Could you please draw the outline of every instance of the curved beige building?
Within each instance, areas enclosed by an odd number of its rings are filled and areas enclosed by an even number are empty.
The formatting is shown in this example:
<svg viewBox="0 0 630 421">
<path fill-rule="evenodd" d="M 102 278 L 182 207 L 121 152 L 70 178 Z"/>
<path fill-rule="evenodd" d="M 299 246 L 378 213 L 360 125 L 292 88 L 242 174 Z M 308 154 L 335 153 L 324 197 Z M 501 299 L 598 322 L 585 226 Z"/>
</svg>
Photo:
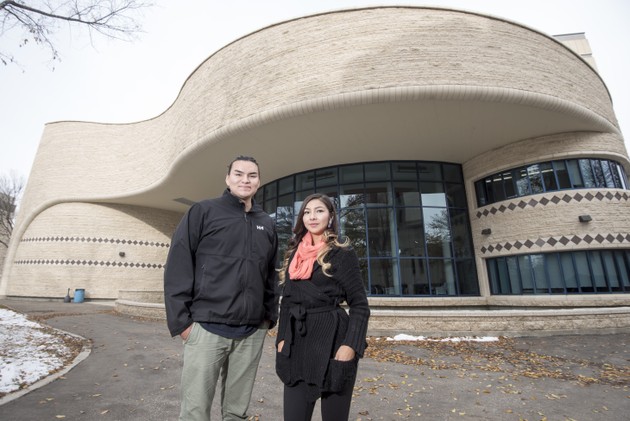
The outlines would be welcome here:
<svg viewBox="0 0 630 421">
<path fill-rule="evenodd" d="M 361 253 L 373 314 L 372 331 L 455 332 L 517 332 L 528 330 L 620 329 L 630 327 L 630 193 L 627 179 L 630 163 L 606 86 L 594 68 L 560 42 L 530 28 L 498 18 L 456 10 L 408 7 L 382 7 L 318 14 L 273 25 L 234 41 L 208 58 L 189 76 L 171 107 L 151 120 L 128 124 L 61 122 L 47 124 L 31 173 L 4 268 L 0 296 L 62 298 L 69 289 L 84 288 L 87 299 L 118 299 L 122 306 L 143 294 L 123 291 L 161 291 L 164 264 L 172 232 L 190 203 L 222 193 L 227 163 L 240 154 L 255 156 L 261 164 L 263 183 L 258 199 L 278 221 L 282 237 L 288 235 L 285 219 L 302 196 L 316 190 L 332 194 L 346 213 L 345 226 Z"/>
</svg>

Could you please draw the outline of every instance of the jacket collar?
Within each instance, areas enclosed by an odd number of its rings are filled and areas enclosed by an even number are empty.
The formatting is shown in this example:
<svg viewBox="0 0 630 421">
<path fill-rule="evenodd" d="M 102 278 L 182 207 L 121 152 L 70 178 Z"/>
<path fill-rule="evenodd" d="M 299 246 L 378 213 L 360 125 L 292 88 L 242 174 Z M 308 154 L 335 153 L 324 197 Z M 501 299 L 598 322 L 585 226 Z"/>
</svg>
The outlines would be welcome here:
<svg viewBox="0 0 630 421">
<path fill-rule="evenodd" d="M 232 194 L 229 188 L 226 188 L 223 194 L 223 198 L 231 205 L 237 208 L 244 212 L 244 203 L 241 202 L 240 199 Z M 252 198 L 252 205 L 249 213 L 262 211 L 262 209 L 255 200 L 256 199 Z"/>
</svg>

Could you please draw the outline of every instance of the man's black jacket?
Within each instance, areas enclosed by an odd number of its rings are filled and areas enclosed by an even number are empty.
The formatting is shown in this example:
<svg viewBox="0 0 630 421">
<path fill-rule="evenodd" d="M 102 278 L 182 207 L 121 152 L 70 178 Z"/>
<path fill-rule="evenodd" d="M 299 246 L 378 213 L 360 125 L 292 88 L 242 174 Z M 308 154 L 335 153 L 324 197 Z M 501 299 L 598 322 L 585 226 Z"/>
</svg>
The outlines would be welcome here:
<svg viewBox="0 0 630 421">
<path fill-rule="evenodd" d="M 274 221 L 255 202 L 249 212 L 245 212 L 244 204 L 226 189 L 223 196 L 194 204 L 183 217 L 173 236 L 167 260 L 164 278 L 164 293 L 168 327 L 172 336 L 178 335 L 194 322 L 208 322 L 232 325 L 258 325 L 265 320 L 270 320 L 273 327 L 278 316 L 274 304 L 275 262 L 277 246 L 277 237 Z"/>
</svg>

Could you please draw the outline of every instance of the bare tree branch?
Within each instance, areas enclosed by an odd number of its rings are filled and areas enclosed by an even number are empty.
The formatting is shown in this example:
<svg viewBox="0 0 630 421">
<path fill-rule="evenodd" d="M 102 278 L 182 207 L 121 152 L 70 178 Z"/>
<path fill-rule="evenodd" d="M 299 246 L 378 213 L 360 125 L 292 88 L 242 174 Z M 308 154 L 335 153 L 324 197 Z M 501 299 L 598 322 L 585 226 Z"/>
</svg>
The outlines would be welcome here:
<svg viewBox="0 0 630 421">
<path fill-rule="evenodd" d="M 9 175 L 0 175 L 0 245 L 8 248 L 8 244 L 14 227 L 15 217 L 19 201 L 25 185 L 25 181 L 23 177 L 19 176 L 12 171 Z"/>
<path fill-rule="evenodd" d="M 86 28 L 91 36 L 93 31 L 107 38 L 129 41 L 135 38 L 142 29 L 135 16 L 143 9 L 149 7 L 152 3 L 135 0 L 48 0 L 37 2 L 6 0 L 0 2 L 0 37 L 5 37 L 10 33 L 22 31 L 18 39 L 16 47 L 21 48 L 32 42 L 49 50 L 53 61 L 59 60 L 59 54 L 52 37 L 55 32 L 59 30 L 59 23 L 65 22 L 71 26 L 77 26 Z M 6 65 L 16 62 L 14 52 L 0 50 L 0 61 Z M 37 6 L 31 5 L 38 2 Z"/>
</svg>

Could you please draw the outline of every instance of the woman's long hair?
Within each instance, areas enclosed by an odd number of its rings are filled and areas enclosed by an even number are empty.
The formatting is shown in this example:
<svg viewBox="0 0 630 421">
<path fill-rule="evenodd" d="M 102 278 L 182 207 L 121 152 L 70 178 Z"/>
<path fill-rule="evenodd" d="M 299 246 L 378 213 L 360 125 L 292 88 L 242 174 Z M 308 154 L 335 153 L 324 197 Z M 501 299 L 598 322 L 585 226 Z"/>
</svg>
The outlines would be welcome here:
<svg viewBox="0 0 630 421">
<path fill-rule="evenodd" d="M 304 224 L 303 220 L 305 209 L 309 202 L 316 199 L 321 201 L 326 207 L 330 213 L 331 221 L 328 228 L 324 231 L 324 240 L 326 244 L 319 252 L 317 256 L 317 262 L 322 268 L 323 273 L 327 276 L 332 276 L 328 272 L 331 266 L 329 262 L 324 262 L 324 259 L 333 247 L 346 247 L 350 244 L 348 237 L 342 242 L 338 241 L 339 225 L 338 216 L 332 199 L 326 195 L 320 193 L 316 193 L 308 196 L 304 199 L 299 212 L 293 232 L 293 236 L 290 240 L 285 254 L 282 267 L 279 271 L 280 285 L 285 282 L 286 273 L 291 257 L 308 231 Z"/>
</svg>

